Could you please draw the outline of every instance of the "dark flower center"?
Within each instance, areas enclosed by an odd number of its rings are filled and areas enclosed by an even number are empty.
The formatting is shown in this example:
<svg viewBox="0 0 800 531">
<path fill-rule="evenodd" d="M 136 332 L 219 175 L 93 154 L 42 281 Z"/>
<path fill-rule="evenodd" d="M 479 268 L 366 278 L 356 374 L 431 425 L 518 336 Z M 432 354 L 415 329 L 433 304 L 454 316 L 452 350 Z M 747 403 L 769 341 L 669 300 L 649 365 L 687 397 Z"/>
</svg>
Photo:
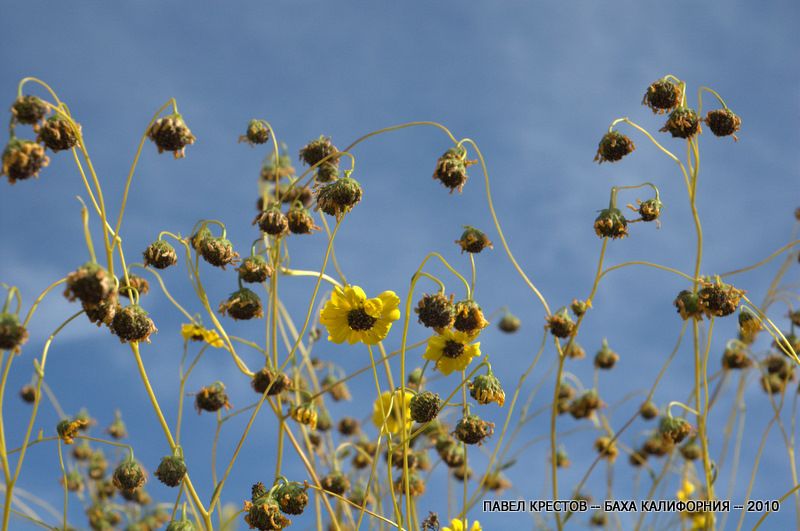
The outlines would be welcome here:
<svg viewBox="0 0 800 531">
<path fill-rule="evenodd" d="M 362 331 L 370 330 L 374 325 L 376 323 L 377 319 L 367 314 L 364 309 L 355 309 L 348 312 L 347 319 L 349 327 L 353 330 Z"/>
<path fill-rule="evenodd" d="M 448 340 L 445 345 L 443 349 L 443 354 L 450 358 L 456 358 L 460 357 L 464 350 L 464 345 L 461 343 L 452 340 Z"/>
</svg>

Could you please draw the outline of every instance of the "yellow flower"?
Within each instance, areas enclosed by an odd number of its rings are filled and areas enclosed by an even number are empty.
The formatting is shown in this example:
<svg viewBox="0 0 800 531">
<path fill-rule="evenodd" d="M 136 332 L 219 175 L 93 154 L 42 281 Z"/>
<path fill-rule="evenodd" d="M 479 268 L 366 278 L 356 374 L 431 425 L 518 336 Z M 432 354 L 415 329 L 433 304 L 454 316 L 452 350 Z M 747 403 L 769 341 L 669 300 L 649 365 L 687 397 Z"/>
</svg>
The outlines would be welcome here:
<svg viewBox="0 0 800 531">
<path fill-rule="evenodd" d="M 687 501 L 695 490 L 695 488 L 693 484 L 687 480 L 684 480 L 683 484 L 681 489 L 677 491 L 676 495 L 679 501 Z"/>
<path fill-rule="evenodd" d="M 474 521 L 471 527 L 467 528 L 468 522 L 464 520 L 453 519 L 450 523 L 450 525 L 442 528 L 441 531 L 465 531 L 468 529 L 471 531 L 484 531 L 478 520 Z"/>
<path fill-rule="evenodd" d="M 223 348 L 223 341 L 219 336 L 216 331 L 206 329 L 200 325 L 191 323 L 181 325 L 181 334 L 184 340 L 203 341 L 214 347 L 219 348 Z"/>
<path fill-rule="evenodd" d="M 374 298 L 368 299 L 362 288 L 356 286 L 347 286 L 343 288 L 337 286 L 322 310 L 320 322 L 325 325 L 328 331 L 328 340 L 340 344 L 346 341 L 350 344 L 362 342 L 368 345 L 377 344 L 387 336 L 393 322 L 400 318 L 399 304 L 401 299 L 392 291 L 385 291 Z"/>
<path fill-rule="evenodd" d="M 401 390 L 398 390 L 393 393 L 389 391 L 383 392 L 375 402 L 373 408 L 373 422 L 375 426 L 381 428 L 383 433 L 389 432 L 396 433 L 402 429 L 402 421 L 405 420 L 407 427 L 411 427 L 412 421 L 409 407 L 409 403 L 413 395 L 411 392 L 406 391 L 404 396 Z"/>
<path fill-rule="evenodd" d="M 466 333 L 449 330 L 444 330 L 440 335 L 432 336 L 428 341 L 426 350 L 423 355 L 424 359 L 436 362 L 436 366 L 444 375 L 448 375 L 454 371 L 463 371 L 470 363 L 473 358 L 480 355 L 480 342 L 470 343 L 470 336 Z"/>
</svg>

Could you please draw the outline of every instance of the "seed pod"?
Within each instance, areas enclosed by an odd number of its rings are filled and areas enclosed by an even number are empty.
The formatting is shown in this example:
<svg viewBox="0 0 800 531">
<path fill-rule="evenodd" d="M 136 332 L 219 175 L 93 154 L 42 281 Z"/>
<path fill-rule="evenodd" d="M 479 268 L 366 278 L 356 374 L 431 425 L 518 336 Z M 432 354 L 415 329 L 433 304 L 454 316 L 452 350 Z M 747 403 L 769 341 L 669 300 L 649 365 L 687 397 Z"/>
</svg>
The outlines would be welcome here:
<svg viewBox="0 0 800 531">
<path fill-rule="evenodd" d="M 257 224 L 261 230 L 267 234 L 277 237 L 284 235 L 288 230 L 288 221 L 286 216 L 280 209 L 279 205 L 273 204 L 257 215 L 252 224 Z"/>
<path fill-rule="evenodd" d="M 641 417 L 646 420 L 650 420 L 654 418 L 658 415 L 658 407 L 651 401 L 645 401 L 641 406 L 639 412 Z"/>
<path fill-rule="evenodd" d="M 132 297 L 132 292 L 131 287 L 137 291 L 139 296 L 145 295 L 149 293 L 150 287 L 149 282 L 144 278 L 137 275 L 129 274 L 128 278 L 129 284 L 120 285 L 119 290 L 119 294 L 129 299 Z"/>
<path fill-rule="evenodd" d="M 701 131 L 700 120 L 696 112 L 692 109 L 685 107 L 679 107 L 671 112 L 667 121 L 660 131 L 664 132 L 668 132 L 675 138 L 690 139 Z"/>
<path fill-rule="evenodd" d="M 18 180 L 24 180 L 34 177 L 38 177 L 39 171 L 49 165 L 49 159 L 45 153 L 44 147 L 37 143 L 32 141 L 12 138 L 4 149 L 2 156 L 2 171 L 0 171 L 0 175 L 7 175 L 10 184 L 14 184 Z"/>
<path fill-rule="evenodd" d="M 678 295 L 673 303 L 682 319 L 687 320 L 691 318 L 698 320 L 702 320 L 703 312 L 700 306 L 698 294 L 687 290 L 682 290 Z"/>
<path fill-rule="evenodd" d="M 37 396 L 36 388 L 30 385 L 26 385 L 21 388 L 19 393 L 20 397 L 24 402 L 29 403 L 35 403 Z"/>
<path fill-rule="evenodd" d="M 598 237 L 605 238 L 620 239 L 628 236 L 627 221 L 619 209 L 615 208 L 602 209 L 595 220 L 594 225 L 594 230 Z"/>
<path fill-rule="evenodd" d="M 324 185 L 319 188 L 316 195 L 317 204 L 317 208 L 327 214 L 338 218 L 347 213 L 357 204 L 361 201 L 363 193 L 360 184 L 354 179 L 346 176 Z"/>
<path fill-rule="evenodd" d="M 449 328 L 454 324 L 455 318 L 455 310 L 452 301 L 452 294 L 449 299 L 442 293 L 425 294 L 419 301 L 417 306 L 414 311 L 418 314 L 418 319 L 420 323 L 429 328 L 438 329 L 445 329 Z"/>
<path fill-rule="evenodd" d="M 118 410 L 115 414 L 115 419 L 112 423 L 107 430 L 107 432 L 112 438 L 117 439 L 121 439 L 127 437 L 128 435 L 126 428 L 126 426 L 121 417 L 121 415 Z"/>
<path fill-rule="evenodd" d="M 484 487 L 490 491 L 497 493 L 512 488 L 512 483 L 501 472 L 491 472 L 484 478 L 483 483 Z"/>
<path fill-rule="evenodd" d="M 761 377 L 760 382 L 764 391 L 771 394 L 780 394 L 784 392 L 787 382 L 777 374 L 768 374 Z"/>
<path fill-rule="evenodd" d="M 322 163 L 317 167 L 316 176 L 315 178 L 318 183 L 327 183 L 337 179 L 339 175 L 338 160 L 334 161 L 329 160 Z"/>
<path fill-rule="evenodd" d="M 424 480 L 420 476 L 411 471 L 408 475 L 402 474 L 395 480 L 395 492 L 405 496 L 407 486 L 408 484 L 408 494 L 412 497 L 418 497 L 424 494 L 426 487 Z"/>
<path fill-rule="evenodd" d="M 267 392 L 268 396 L 273 396 L 277 395 L 291 387 L 291 381 L 287 375 L 273 370 L 268 367 L 263 367 L 259 372 L 255 373 L 251 381 L 251 386 L 256 393 L 261 394 Z"/>
<path fill-rule="evenodd" d="M 218 310 L 222 315 L 227 315 L 236 320 L 247 320 L 263 317 L 262 305 L 260 299 L 256 293 L 246 288 L 243 288 L 231 294 L 227 300 L 220 303 Z"/>
<path fill-rule="evenodd" d="M 152 320 L 148 317 L 148 313 L 139 305 L 133 304 L 116 311 L 111 326 L 111 331 L 120 338 L 120 342 L 139 342 L 144 341 L 150 343 L 149 338 L 152 333 L 158 332 Z"/>
<path fill-rule="evenodd" d="M 299 202 L 287 212 L 288 229 L 294 234 L 310 234 L 314 231 L 320 229 L 315 224 L 313 218 L 307 209 L 303 207 Z"/>
<path fill-rule="evenodd" d="M 546 328 L 548 328 L 553 336 L 560 338 L 567 338 L 573 335 L 576 325 L 567 312 L 566 308 L 563 308 L 559 311 L 546 318 Z"/>
<path fill-rule="evenodd" d="M 255 528 L 261 531 L 279 530 L 283 529 L 291 524 L 290 520 L 281 514 L 279 505 L 272 495 L 267 492 L 261 484 L 256 484 L 253 488 L 252 501 L 245 501 L 244 506 L 245 515 L 244 519 L 251 529 Z M 262 488 L 257 489 L 258 485 Z"/>
<path fill-rule="evenodd" d="M 4 312 L 0 314 L 0 350 L 9 350 L 17 353 L 20 352 L 20 348 L 28 339 L 29 335 L 25 327 L 20 324 L 18 316 L 15 314 Z"/>
<path fill-rule="evenodd" d="M 571 359 L 581 359 L 585 358 L 586 353 L 584 349 L 578 342 L 573 340 L 570 345 L 569 341 L 563 349 L 564 355 Z"/>
<path fill-rule="evenodd" d="M 80 124 L 75 123 L 76 128 L 67 120 L 57 115 L 50 118 L 37 127 L 37 141 L 43 144 L 48 148 L 55 153 L 62 150 L 70 150 L 78 144 L 80 132 Z"/>
<path fill-rule="evenodd" d="M 257 255 L 252 255 L 244 259 L 236 270 L 239 274 L 239 278 L 244 282 L 249 283 L 260 283 L 266 281 L 273 273 L 272 267 L 267 262 L 264 257 Z"/>
<path fill-rule="evenodd" d="M 68 491 L 73 492 L 79 493 L 83 491 L 84 487 L 83 477 L 78 470 L 73 470 L 68 473 L 67 474 L 66 478 L 62 477 L 59 482 L 66 487 Z"/>
<path fill-rule="evenodd" d="M 619 359 L 619 355 L 610 349 L 606 340 L 604 339 L 600 350 L 596 354 L 594 361 L 594 367 L 601 369 L 612 369 Z"/>
<path fill-rule="evenodd" d="M 639 202 L 638 212 L 642 221 L 651 222 L 658 219 L 660 216 L 663 205 L 659 199 L 654 198 Z"/>
<path fill-rule="evenodd" d="M 729 370 L 746 369 L 752 365 L 752 361 L 747 354 L 747 346 L 742 342 L 737 340 L 733 340 L 728 342 L 722 356 L 722 365 L 724 369 Z"/>
<path fill-rule="evenodd" d="M 618 454 L 618 450 L 616 445 L 609 436 L 601 436 L 595 440 L 594 447 L 600 456 L 612 463 L 614 462 Z"/>
<path fill-rule="evenodd" d="M 599 163 L 608 162 L 617 162 L 635 150 L 635 146 L 632 140 L 625 135 L 617 131 L 612 131 L 603 135 L 599 143 L 596 155 L 593 159 Z"/>
<path fill-rule="evenodd" d="M 498 328 L 502 331 L 506 333 L 514 333 L 520 328 L 521 322 L 519 318 L 509 312 L 506 312 L 498 323 Z"/>
<path fill-rule="evenodd" d="M 92 450 L 88 443 L 85 440 L 82 444 L 73 446 L 72 455 L 75 460 L 82 462 L 88 461 L 92 455 Z"/>
<path fill-rule="evenodd" d="M 591 302 L 577 299 L 573 299 L 572 303 L 571 303 L 570 307 L 576 317 L 580 317 L 586 313 L 591 306 Z"/>
<path fill-rule="evenodd" d="M 71 420 L 67 419 L 62 420 L 56 425 L 56 430 L 59 437 L 65 444 L 69 445 L 74 443 L 74 439 L 78 434 L 81 429 L 88 426 L 89 422 L 82 419 L 75 418 Z"/>
<path fill-rule="evenodd" d="M 482 330 L 489 325 L 479 305 L 474 300 L 464 300 L 456 303 L 454 307 L 455 315 L 455 319 L 453 324 L 453 328 L 458 331 L 463 332 L 473 337 L 478 335 Z"/>
<path fill-rule="evenodd" d="M 175 159 L 185 157 L 185 147 L 194 143 L 196 139 L 184 122 L 180 114 L 175 113 L 169 116 L 157 119 L 150 127 L 147 132 L 147 137 L 156 144 L 159 153 L 166 151 L 172 151 Z"/>
<path fill-rule="evenodd" d="M 327 410 L 323 408 L 317 412 L 317 423 L 315 429 L 320 432 L 326 432 L 330 430 L 333 426 L 331 417 Z"/>
<path fill-rule="evenodd" d="M 470 392 L 470 396 L 480 404 L 485 405 L 493 402 L 502 407 L 505 400 L 505 394 L 500 382 L 491 371 L 484 375 L 479 375 L 475 377 L 469 385 Z"/>
<path fill-rule="evenodd" d="M 675 108 L 680 104 L 682 94 L 681 85 L 665 79 L 661 79 L 652 83 L 647 89 L 643 98 L 642 104 L 648 106 L 655 114 L 661 114 L 670 111 Z"/>
<path fill-rule="evenodd" d="M 41 121 L 49 112 L 49 107 L 38 97 L 31 95 L 24 95 L 17 98 L 14 102 L 11 107 L 12 120 L 20 124 L 33 125 Z"/>
<path fill-rule="evenodd" d="M 297 482 L 285 482 L 274 491 L 273 496 L 278 503 L 280 508 L 284 513 L 294 515 L 302 514 L 308 503 L 309 499 L 307 492 L 308 484 L 301 484 Z"/>
<path fill-rule="evenodd" d="M 346 475 L 338 471 L 334 471 L 323 477 L 320 482 L 321 486 L 325 490 L 341 496 L 350 488 L 350 482 Z"/>
<path fill-rule="evenodd" d="M 140 465 L 134 460 L 129 458 L 117 466 L 113 474 L 112 479 L 115 486 L 122 491 L 131 492 L 141 488 L 146 483 L 146 477 L 144 472 Z"/>
<path fill-rule="evenodd" d="M 645 442 L 642 449 L 646 454 L 660 457 L 671 453 L 674 448 L 674 443 L 670 440 L 663 437 L 657 434 L 655 434 L 648 438 Z"/>
<path fill-rule="evenodd" d="M 681 443 L 687 436 L 691 434 L 693 430 L 691 425 L 684 419 L 667 415 L 661 418 L 659 425 L 659 434 L 667 440 L 673 443 Z"/>
<path fill-rule="evenodd" d="M 169 487 L 177 487 L 182 481 L 187 471 L 184 459 L 174 454 L 163 457 L 154 475 L 164 484 Z"/>
<path fill-rule="evenodd" d="M 98 327 L 102 325 L 111 326 L 117 311 L 121 308 L 119 304 L 117 293 L 112 293 L 108 298 L 95 305 L 82 304 L 83 309 L 90 322 L 96 324 Z"/>
<path fill-rule="evenodd" d="M 441 399 L 438 394 L 428 391 L 424 391 L 413 396 L 409 402 L 409 407 L 411 418 L 418 423 L 426 423 L 436 418 L 440 411 L 441 407 Z"/>
<path fill-rule="evenodd" d="M 64 296 L 71 301 L 78 299 L 85 305 L 96 305 L 108 299 L 115 291 L 115 282 L 111 275 L 100 265 L 92 262 L 88 262 L 74 271 L 68 274 L 66 278 L 66 288 L 64 292 Z"/>
<path fill-rule="evenodd" d="M 726 108 L 709 111 L 704 120 L 714 135 L 719 137 L 732 136 L 734 140 L 738 140 L 735 134 L 741 128 L 741 118 L 728 109 Z"/>
<path fill-rule="evenodd" d="M 200 238 L 197 243 L 196 248 L 205 261 L 214 266 L 224 269 L 227 264 L 234 264 L 238 262 L 239 254 L 234 251 L 232 244 L 229 240 L 221 237 L 205 237 L 199 236 Z"/>
<path fill-rule="evenodd" d="M 735 312 L 739 304 L 741 297 L 745 292 L 730 285 L 723 283 L 718 278 L 715 282 L 703 281 L 702 287 L 698 292 L 698 303 L 701 310 L 709 317 L 713 316 L 722 317 L 729 315 Z"/>
<path fill-rule="evenodd" d="M 333 155 L 339 151 L 332 143 L 330 138 L 321 135 L 318 139 L 311 141 L 299 151 L 299 159 L 309 166 L 313 166 L 329 156 Z M 337 160 L 332 158 L 328 161 Z"/>
<path fill-rule="evenodd" d="M 230 409 L 231 405 L 228 400 L 228 396 L 225 390 L 224 384 L 220 382 L 216 382 L 208 386 L 200 389 L 195 398 L 195 406 L 198 412 L 204 411 L 211 412 L 215 412 L 223 408 Z"/>
<path fill-rule="evenodd" d="M 466 161 L 467 151 L 462 147 L 454 147 L 447 150 L 437 161 L 436 167 L 433 175 L 433 179 L 438 180 L 445 186 L 450 189 L 450 193 L 456 190 L 461 192 L 468 179 L 467 172 L 467 168 L 473 161 Z"/>
<path fill-rule="evenodd" d="M 466 226 L 459 240 L 454 241 L 462 248 L 462 253 L 465 251 L 474 254 L 480 253 L 485 248 L 493 248 L 492 242 L 488 238 L 485 233 L 471 226 Z"/>
<path fill-rule="evenodd" d="M 270 137 L 269 129 L 262 120 L 253 119 L 249 121 L 246 134 L 239 137 L 239 142 L 245 142 L 251 145 L 264 144 L 268 142 Z"/>
<path fill-rule="evenodd" d="M 157 240 L 149 245 L 143 253 L 144 263 L 145 266 L 151 266 L 157 269 L 165 269 L 178 263 L 178 257 L 174 247 L 164 240 Z"/>
<path fill-rule="evenodd" d="M 586 418 L 592 415 L 595 410 L 602 406 L 602 404 L 595 390 L 588 390 L 579 397 L 570 403 L 569 411 L 573 418 L 580 419 Z"/>
<path fill-rule="evenodd" d="M 702 451 L 700 445 L 698 445 L 694 438 L 692 438 L 679 448 L 681 455 L 688 461 L 693 461 L 699 459 L 702 455 Z"/>
<path fill-rule="evenodd" d="M 87 472 L 90 478 L 97 480 L 99 480 L 103 478 L 107 470 L 108 464 L 102 451 L 100 449 L 93 452 L 89 461 L 89 466 Z"/>
<path fill-rule="evenodd" d="M 467 444 L 480 444 L 486 438 L 492 436 L 494 429 L 494 424 L 483 420 L 479 417 L 475 415 L 467 415 L 461 418 L 456 425 L 454 433 L 456 439 Z"/>
<path fill-rule="evenodd" d="M 102 500 L 106 500 L 111 498 L 117 494 L 117 490 L 113 483 L 113 481 L 109 479 L 103 479 L 95 482 L 95 491 L 98 499 Z"/>
<path fill-rule="evenodd" d="M 450 468 L 456 468 L 461 466 L 465 463 L 466 457 L 463 447 L 452 439 L 448 437 L 444 437 L 441 442 L 436 444 L 436 449 L 438 454 L 444 463 Z"/>
</svg>

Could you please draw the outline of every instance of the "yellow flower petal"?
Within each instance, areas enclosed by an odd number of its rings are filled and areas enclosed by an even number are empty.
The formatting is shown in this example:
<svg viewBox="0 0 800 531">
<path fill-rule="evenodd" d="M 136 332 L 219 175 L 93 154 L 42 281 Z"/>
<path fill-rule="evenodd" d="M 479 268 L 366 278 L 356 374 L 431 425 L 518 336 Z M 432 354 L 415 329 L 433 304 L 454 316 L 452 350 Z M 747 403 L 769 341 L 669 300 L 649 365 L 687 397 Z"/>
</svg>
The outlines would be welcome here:
<svg viewBox="0 0 800 531">
<path fill-rule="evenodd" d="M 376 319 L 381 317 L 383 308 L 383 302 L 378 298 L 372 298 L 365 301 L 364 306 L 364 310 L 366 314 Z"/>
<path fill-rule="evenodd" d="M 381 429 L 382 433 L 398 433 L 402 428 L 403 420 L 409 428 L 413 423 L 408 405 L 413 395 L 412 393 L 407 391 L 403 394 L 399 389 L 393 393 L 389 391 L 383 392 L 373 405 L 373 422 L 375 426 Z"/>
</svg>

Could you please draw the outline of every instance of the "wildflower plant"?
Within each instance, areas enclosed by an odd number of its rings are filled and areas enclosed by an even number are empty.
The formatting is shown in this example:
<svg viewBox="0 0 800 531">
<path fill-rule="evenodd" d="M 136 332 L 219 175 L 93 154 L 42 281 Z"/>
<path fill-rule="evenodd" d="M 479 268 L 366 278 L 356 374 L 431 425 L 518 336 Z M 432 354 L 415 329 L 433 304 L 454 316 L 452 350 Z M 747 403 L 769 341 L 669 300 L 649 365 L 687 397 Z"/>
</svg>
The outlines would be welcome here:
<svg viewBox="0 0 800 531">
<path fill-rule="evenodd" d="M 47 528 L 68 529 L 67 504 L 81 499 L 90 528 L 197 530 L 226 529 L 232 518 L 259 530 L 329 526 L 333 528 L 481 530 L 476 513 L 481 500 L 510 488 L 521 459 L 538 459 L 546 467 L 549 498 L 581 497 L 598 462 L 608 469 L 608 497 L 619 478 L 612 470 L 626 466 L 651 472 L 648 499 L 669 480 L 680 486 L 676 499 L 719 500 L 721 487 L 715 484 L 731 434 L 709 431 L 709 417 L 718 405 L 708 383 L 714 378 L 741 377 L 733 411 L 743 407 L 748 384 L 764 390 L 757 395 L 770 403 L 783 436 L 794 482 L 785 498 L 798 492 L 794 445 L 781 413 L 787 400 L 796 405 L 800 313 L 789 303 L 786 333 L 766 315 L 771 305 L 792 300 L 780 284 L 797 258 L 797 240 L 752 266 L 724 273 L 703 271 L 703 236 L 697 198 L 705 190 L 700 184 L 700 139 L 707 128 L 714 136 L 738 138 L 743 122 L 714 90 L 701 86 L 692 108 L 684 81 L 669 74 L 646 87 L 643 101 L 668 137 L 687 150 L 683 160 L 644 127 L 626 117 L 613 120 L 596 145 L 595 162 L 620 165 L 650 146 L 667 156 L 686 188 L 697 243 L 692 272 L 640 260 L 607 266 L 612 249 L 659 227 L 664 209 L 684 198 L 663 197 L 655 181 L 611 186 L 608 205 L 575 230 L 593 231 L 599 239 L 599 256 L 590 290 L 554 307 L 512 253 L 491 198 L 489 168 L 477 144 L 434 122 L 412 122 L 367 133 L 340 150 L 327 135 L 318 135 L 299 150 L 300 171 L 268 120 L 246 117 L 230 139 L 267 152 L 262 167 L 252 169 L 259 194 L 253 226 L 231 228 L 254 237 L 250 250 L 235 247 L 222 220 L 201 219 L 193 226 L 153 232 L 145 249 L 129 249 L 122 224 L 139 159 L 147 142 L 178 160 L 204 148 L 171 98 L 144 127 L 118 213 L 111 213 L 83 137 L 84 129 L 51 87 L 35 77 L 22 80 L 9 114 L 10 136 L 2 154 L 2 173 L 11 184 L 41 176 L 40 182 L 21 185 L 46 187 L 49 158 L 72 155 L 89 200 L 80 213 L 88 259 L 70 255 L 77 267 L 44 289 L 24 310 L 19 289 L 3 282 L 7 295 L 0 314 L 1 403 L 12 366 L 33 358 L 30 338 L 48 337 L 29 381 L 18 393 L 31 418 L 16 449 L 3 433 L 11 427 L 0 422 L 0 462 L 4 476 L 3 530 L 22 513 L 15 507 L 28 448 L 49 443 L 58 450 L 65 504 L 61 522 L 37 511 L 23 516 Z M 440 249 L 428 251 L 406 285 L 384 285 L 370 292 L 348 277 L 336 258 L 336 236 L 347 229 L 350 213 L 370 198 L 371 178 L 357 174 L 355 149 L 372 137 L 414 127 L 433 127 L 444 134 L 438 160 L 429 161 L 444 200 L 457 201 L 474 186 L 484 188 L 493 227 L 450 224 L 460 262 L 450 263 Z M 46 384 L 48 351 L 63 329 L 83 317 L 98 325 L 98 337 L 113 335 L 124 344 L 161 432 L 161 461 L 141 464 L 126 441 L 135 439 L 120 416 L 106 423 L 108 439 L 91 434 L 94 421 L 87 412 L 61 417 L 57 425 L 39 427 L 37 417 L 43 398 L 58 404 Z M 676 298 L 657 302 L 677 310 L 678 342 L 645 395 L 626 394 L 630 417 L 622 420 L 603 385 L 608 373 L 641 353 L 612 351 L 616 338 L 586 337 L 581 325 L 602 309 L 594 300 L 607 273 L 634 266 L 651 268 L 674 279 Z M 214 467 L 212 489 L 197 480 L 206 469 L 181 447 L 185 396 L 192 396 L 201 420 L 215 421 L 214 460 L 225 421 L 238 415 L 248 419 L 221 475 Z M 503 254 L 541 309 L 541 322 L 528 324 L 507 309 L 483 308 L 477 295 L 479 263 L 488 253 Z M 182 339 L 176 423 L 167 422 L 142 353 L 155 351 L 165 333 Z M 653 399 L 662 376 L 670 369 L 688 330 L 692 373 L 663 411 Z M 781 255 L 786 259 L 760 305 L 750 300 L 736 275 L 764 266 Z M 53 331 L 31 330 L 31 318 L 60 290 L 75 312 Z M 312 286 L 305 312 L 295 316 L 287 308 L 281 287 L 291 276 Z M 530 335 L 541 345 L 533 357 L 499 350 L 495 328 L 505 334 Z M 160 291 L 184 320 L 178 330 L 156 329 L 162 316 L 150 311 L 148 298 Z M 238 374 L 220 373 L 222 381 L 200 381 L 191 371 L 211 354 L 231 365 Z M 569 468 L 568 447 L 595 459 L 581 480 L 565 485 L 560 470 Z M 606 525 L 608 514 L 600 511 L 582 517 L 574 512 L 550 513 L 545 527 L 561 529 L 580 518 L 593 525 Z M 531 452 L 519 434 L 537 417 L 546 432 L 547 452 Z M 716 323 L 727 321 L 736 329 L 720 351 L 721 363 L 709 364 Z M 235 466 L 247 466 L 256 477 L 250 491 L 232 491 L 227 479 Z M 301 239 L 322 249 L 321 264 L 308 264 L 289 253 Z M 717 528 L 721 515 L 706 511 L 677 517 L 694 528 Z M 162 485 L 174 488 L 173 499 L 155 501 L 145 488 L 149 468 Z M 168 284 L 186 282 L 196 296 L 191 314 L 169 291 Z M 461 492 L 459 503 L 447 505 L 428 488 L 442 479 Z M 276 426 L 277 440 L 255 442 L 248 436 L 256 422 Z M 242 464 L 240 448 L 251 443 L 266 449 L 262 462 Z M 488 358 L 518 369 L 517 381 L 505 381 Z M 233 409 L 228 392 L 249 389 L 250 403 Z M 592 385 L 586 385 L 567 364 L 593 371 Z M 703 115 L 703 95 L 711 94 L 721 106 Z M 600 346 L 591 362 L 577 340 Z M 369 393 L 347 383 L 359 376 L 370 382 Z M 217 291 L 207 276 L 211 267 L 225 283 Z M 344 370 L 343 357 L 360 360 L 361 370 Z M 231 517 L 223 514 L 223 500 L 242 508 Z M 227 331 L 231 325 L 248 332 L 245 338 Z M 628 193 L 637 204 L 621 208 Z M 544 396 L 538 414 L 529 409 Z"/>
</svg>

